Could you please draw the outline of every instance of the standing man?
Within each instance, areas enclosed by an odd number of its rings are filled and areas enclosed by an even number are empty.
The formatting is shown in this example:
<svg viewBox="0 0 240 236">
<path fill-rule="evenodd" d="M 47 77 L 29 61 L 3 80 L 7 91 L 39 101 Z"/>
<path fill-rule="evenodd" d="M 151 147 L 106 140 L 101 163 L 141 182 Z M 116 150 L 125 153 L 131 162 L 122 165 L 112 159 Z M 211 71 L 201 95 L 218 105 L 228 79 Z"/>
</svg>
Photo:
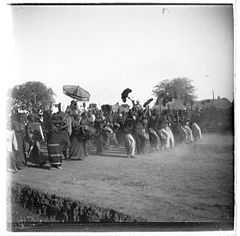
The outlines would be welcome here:
<svg viewBox="0 0 240 236">
<path fill-rule="evenodd" d="M 143 132 L 144 127 L 143 126 L 143 121 L 144 117 L 143 116 L 143 112 L 141 110 L 137 110 L 136 114 L 136 118 L 133 123 L 133 134 L 136 141 L 137 154 L 145 154 L 146 144 L 147 140 Z"/>
<path fill-rule="evenodd" d="M 22 121 L 21 117 L 22 117 L 20 113 L 17 112 L 17 113 L 13 115 L 12 123 L 15 133 L 18 145 L 18 150 L 15 154 L 17 166 L 17 167 L 20 171 L 25 165 L 24 148 L 24 144 L 25 130 L 25 126 L 23 122 Z"/>
<path fill-rule="evenodd" d="M 64 121 L 62 115 L 58 113 L 54 113 L 52 116 L 51 123 L 51 130 L 50 130 L 47 142 L 48 151 L 49 157 L 50 169 L 54 169 L 54 168 L 58 169 L 62 169 L 62 160 L 63 154 L 66 150 L 66 149 L 69 145 L 69 138 L 68 136 L 66 123 Z"/>
<path fill-rule="evenodd" d="M 160 117 L 160 113 L 158 111 L 154 110 L 152 111 L 151 111 L 149 119 L 147 126 L 148 126 L 149 137 L 150 143 L 150 152 L 158 152 L 160 149 L 160 139 L 157 133 L 158 129 L 158 126 Z"/>
<path fill-rule="evenodd" d="M 96 131 L 95 138 L 97 150 L 96 151 L 97 154 L 102 155 L 103 153 L 103 148 L 104 138 L 102 132 L 103 132 L 103 128 L 105 120 L 105 118 L 102 113 L 103 112 L 99 111 L 96 114 L 95 125 Z"/>
<path fill-rule="evenodd" d="M 125 142 L 125 146 L 127 153 L 127 157 L 129 157 L 134 158 L 135 156 L 136 142 L 133 136 L 133 129 L 134 117 L 131 110 L 129 110 L 126 117 L 123 130 L 125 138 L 124 137 Z"/>
<path fill-rule="evenodd" d="M 7 124 L 7 129 L 6 138 L 7 136 L 6 148 L 8 160 L 7 159 L 8 168 L 8 172 L 15 173 L 17 172 L 17 168 L 16 161 L 14 153 L 14 151 L 17 152 L 18 150 L 18 145 L 16 136 L 11 123 L 10 120 Z"/>
<path fill-rule="evenodd" d="M 40 162 L 42 162 L 40 154 L 40 142 L 45 140 L 42 129 L 41 125 L 42 124 L 36 121 L 37 117 L 37 115 L 33 113 L 28 115 L 28 123 L 26 127 L 26 136 L 24 142 L 25 150 L 26 164 L 28 160 L 29 161 L 36 164 L 43 164 Z"/>
</svg>

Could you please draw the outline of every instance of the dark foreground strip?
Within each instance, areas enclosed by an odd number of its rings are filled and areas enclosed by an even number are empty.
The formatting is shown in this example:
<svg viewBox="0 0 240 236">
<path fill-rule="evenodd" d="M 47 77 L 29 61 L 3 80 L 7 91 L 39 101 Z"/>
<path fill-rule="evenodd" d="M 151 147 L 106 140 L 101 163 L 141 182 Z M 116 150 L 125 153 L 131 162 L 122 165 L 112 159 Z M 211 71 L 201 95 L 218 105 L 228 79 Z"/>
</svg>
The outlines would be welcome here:
<svg viewBox="0 0 240 236">
<path fill-rule="evenodd" d="M 19 222 L 11 224 L 13 231 L 18 232 L 64 232 L 155 232 L 178 232 L 202 231 L 231 231 L 235 228 L 233 222 L 186 222 L 175 222 L 177 223 L 169 222 L 162 222 L 138 223 L 134 222 L 130 223 L 77 223 L 54 223 L 48 222 L 40 223 L 38 222 L 24 223 Z"/>
<path fill-rule="evenodd" d="M 40 191 L 31 187 L 17 183 L 12 183 L 10 188 L 12 201 L 30 210 L 36 214 L 48 218 L 47 222 L 16 222 L 8 223 L 8 230 L 16 232 L 124 232 L 128 231 L 135 232 L 147 232 L 160 231 L 164 232 L 171 231 L 231 231 L 234 229 L 234 221 L 226 222 L 148 222 L 146 220 L 138 218 L 134 218 L 128 215 L 116 211 L 112 209 L 102 208 L 95 205 L 60 197 L 50 193 Z"/>
<path fill-rule="evenodd" d="M 10 230 L 15 231 L 30 231 L 34 230 L 39 231 L 43 231 L 50 230 L 53 225 L 53 229 L 64 225 L 63 223 L 68 223 L 79 222 L 83 223 L 96 222 L 104 223 L 125 222 L 130 222 L 145 221 L 138 218 L 134 218 L 126 214 L 121 213 L 109 208 L 103 208 L 96 206 L 96 205 L 73 200 L 66 198 L 60 197 L 51 193 L 46 192 L 42 192 L 36 189 L 32 188 L 28 186 L 17 183 L 12 183 L 12 185 L 10 188 L 12 201 L 13 201 L 23 207 L 26 208 L 35 213 L 42 216 L 47 217 L 50 223 L 45 224 L 37 223 L 17 222 L 11 224 Z M 57 221 L 61 224 L 56 224 Z"/>
</svg>

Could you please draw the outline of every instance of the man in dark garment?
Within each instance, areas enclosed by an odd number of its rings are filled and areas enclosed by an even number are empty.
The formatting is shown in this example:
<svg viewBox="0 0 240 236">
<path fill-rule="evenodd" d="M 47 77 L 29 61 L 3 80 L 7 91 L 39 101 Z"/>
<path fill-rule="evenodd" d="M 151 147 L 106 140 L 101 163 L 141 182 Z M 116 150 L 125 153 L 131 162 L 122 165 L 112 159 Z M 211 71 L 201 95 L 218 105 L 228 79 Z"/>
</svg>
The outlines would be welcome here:
<svg viewBox="0 0 240 236">
<path fill-rule="evenodd" d="M 42 157 L 40 151 L 40 142 L 43 141 L 44 141 L 44 137 L 40 122 L 36 122 L 36 114 L 32 114 L 34 113 L 28 115 L 28 123 L 26 127 L 26 136 L 24 140 L 24 147 L 26 160 L 26 164 L 28 161 L 35 164 L 39 164 L 41 165 L 46 163 L 46 162 L 42 160 Z"/>
<path fill-rule="evenodd" d="M 102 133 L 103 132 L 103 128 L 105 120 L 105 117 L 103 115 L 99 110 L 97 114 L 96 112 L 95 126 L 96 130 L 95 138 L 97 150 L 96 151 L 97 154 L 102 155 L 103 151 L 104 137 Z"/>
<path fill-rule="evenodd" d="M 136 114 L 136 118 L 133 123 L 133 135 L 136 141 L 136 147 L 138 156 L 140 154 L 145 154 L 146 144 L 147 140 L 146 137 L 143 132 L 143 122 L 144 118 L 143 115 L 143 111 L 139 110 L 137 110 Z"/>
<path fill-rule="evenodd" d="M 134 158 L 135 156 L 136 142 L 133 136 L 133 125 L 135 117 L 133 115 L 132 110 L 128 110 L 130 111 L 126 114 L 126 118 L 123 121 L 123 139 L 125 144 L 125 148 L 127 153 L 127 157 L 129 157 Z"/>
<path fill-rule="evenodd" d="M 160 149 L 160 139 L 157 133 L 158 129 L 159 122 L 160 116 L 160 115 L 159 111 L 153 110 L 150 115 L 149 120 L 147 125 L 148 129 L 150 145 L 150 152 L 158 152 Z"/>
<path fill-rule="evenodd" d="M 50 169 L 56 168 L 58 169 L 62 169 L 62 160 L 63 154 L 67 149 L 68 148 L 70 143 L 66 124 L 64 121 L 61 113 L 56 113 L 52 115 L 51 124 L 51 130 L 50 130 L 47 142 L 49 157 Z"/>
<path fill-rule="evenodd" d="M 68 129 L 68 125 L 65 119 L 66 114 L 64 112 L 61 111 L 57 112 L 57 113 L 59 121 L 61 121 L 60 125 L 59 134 L 61 137 L 62 142 L 60 144 L 63 151 L 62 150 L 63 156 L 66 160 L 67 159 L 69 158 L 69 154 L 70 140 Z"/>
</svg>

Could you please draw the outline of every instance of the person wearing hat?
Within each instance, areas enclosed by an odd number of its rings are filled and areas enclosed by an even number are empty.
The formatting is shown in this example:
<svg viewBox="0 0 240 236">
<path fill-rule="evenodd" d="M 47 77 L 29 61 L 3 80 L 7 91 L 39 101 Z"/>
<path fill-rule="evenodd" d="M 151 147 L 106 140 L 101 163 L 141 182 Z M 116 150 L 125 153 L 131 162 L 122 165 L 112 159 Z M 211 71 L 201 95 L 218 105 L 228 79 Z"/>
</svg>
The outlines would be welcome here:
<svg viewBox="0 0 240 236">
<path fill-rule="evenodd" d="M 72 113 L 77 112 L 79 113 L 80 111 L 78 107 L 77 101 L 73 100 L 72 99 L 70 106 L 70 111 L 71 109 Z"/>
</svg>

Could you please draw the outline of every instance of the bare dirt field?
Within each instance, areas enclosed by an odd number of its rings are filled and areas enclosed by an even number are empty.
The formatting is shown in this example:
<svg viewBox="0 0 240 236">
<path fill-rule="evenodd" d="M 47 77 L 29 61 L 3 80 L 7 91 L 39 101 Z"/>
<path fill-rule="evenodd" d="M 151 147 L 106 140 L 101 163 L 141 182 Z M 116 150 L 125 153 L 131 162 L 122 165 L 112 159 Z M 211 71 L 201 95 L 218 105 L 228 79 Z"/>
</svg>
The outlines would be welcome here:
<svg viewBox="0 0 240 236">
<path fill-rule="evenodd" d="M 234 169 L 233 136 L 220 134 L 204 134 L 203 140 L 195 143 L 178 145 L 175 149 L 152 154 L 148 154 L 131 159 L 124 156 L 100 156 L 92 155 L 88 157 L 83 161 L 64 161 L 63 170 L 57 170 L 51 171 L 46 168 L 27 167 L 16 174 L 8 174 L 8 180 L 18 183 L 22 183 L 31 186 L 40 190 L 102 207 L 111 208 L 119 212 L 135 217 L 140 217 L 147 222 L 233 222 L 234 212 Z"/>
</svg>

